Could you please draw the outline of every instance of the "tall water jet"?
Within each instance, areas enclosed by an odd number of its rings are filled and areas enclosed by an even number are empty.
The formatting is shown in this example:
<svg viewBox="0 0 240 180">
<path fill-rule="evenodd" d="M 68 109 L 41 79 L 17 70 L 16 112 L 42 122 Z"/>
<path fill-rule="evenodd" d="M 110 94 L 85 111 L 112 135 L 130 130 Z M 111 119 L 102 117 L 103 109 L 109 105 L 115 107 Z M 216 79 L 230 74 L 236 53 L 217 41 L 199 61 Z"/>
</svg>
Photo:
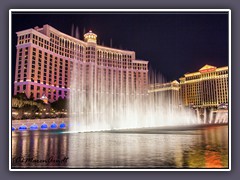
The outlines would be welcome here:
<svg viewBox="0 0 240 180">
<path fill-rule="evenodd" d="M 207 122 L 207 111 L 205 107 L 203 111 L 204 124 L 208 123 Z"/>
<path fill-rule="evenodd" d="M 71 36 L 74 37 L 74 24 L 72 24 L 71 31 Z"/>
<path fill-rule="evenodd" d="M 197 107 L 196 112 L 197 123 L 198 121 L 199 125 L 201 123 L 201 119 L 199 109 Z"/>
<path fill-rule="evenodd" d="M 79 29 L 77 25 L 75 32 L 75 36 L 78 40 L 80 38 L 79 31 Z"/>
<path fill-rule="evenodd" d="M 209 114 L 209 123 L 211 124 L 213 121 L 213 109 L 211 107 Z"/>
</svg>

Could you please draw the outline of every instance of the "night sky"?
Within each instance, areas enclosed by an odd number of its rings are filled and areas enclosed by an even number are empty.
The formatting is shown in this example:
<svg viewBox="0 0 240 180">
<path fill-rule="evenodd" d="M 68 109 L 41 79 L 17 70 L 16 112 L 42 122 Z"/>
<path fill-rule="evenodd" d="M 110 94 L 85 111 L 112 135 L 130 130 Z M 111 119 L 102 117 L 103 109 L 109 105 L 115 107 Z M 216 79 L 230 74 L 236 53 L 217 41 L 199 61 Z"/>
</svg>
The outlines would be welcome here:
<svg viewBox="0 0 240 180">
<path fill-rule="evenodd" d="M 107 13 L 87 13 L 83 14 L 77 13 L 66 14 L 60 13 L 48 13 L 42 14 L 38 13 L 28 13 L 21 14 L 17 13 L 13 13 L 12 18 L 12 53 L 13 61 L 12 78 L 14 78 L 15 69 L 16 49 L 17 36 L 16 32 L 37 26 L 41 27 L 45 24 L 48 24 L 62 32 L 71 35 L 72 25 L 78 26 L 80 38 L 82 41 L 84 29 L 87 31 L 91 30 L 98 35 L 98 42 L 102 43 L 106 46 L 110 46 L 110 39 L 112 39 L 112 47 L 128 50 L 132 50 L 136 52 L 136 59 L 145 60 L 149 61 L 150 67 L 164 76 L 166 81 L 177 80 L 187 72 L 195 72 L 206 64 L 208 64 L 219 67 L 228 65 L 228 14 L 223 12 L 221 13 L 153 13 L 149 14 L 137 13 L 132 14 L 126 13 Z"/>
</svg>

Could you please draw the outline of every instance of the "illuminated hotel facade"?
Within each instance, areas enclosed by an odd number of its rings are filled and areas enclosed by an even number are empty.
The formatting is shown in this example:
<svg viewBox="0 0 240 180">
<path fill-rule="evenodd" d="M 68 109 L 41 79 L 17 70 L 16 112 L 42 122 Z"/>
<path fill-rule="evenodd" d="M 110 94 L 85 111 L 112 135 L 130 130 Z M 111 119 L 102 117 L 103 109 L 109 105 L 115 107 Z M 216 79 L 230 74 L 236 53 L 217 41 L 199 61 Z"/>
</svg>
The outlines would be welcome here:
<svg viewBox="0 0 240 180">
<path fill-rule="evenodd" d="M 105 80 L 107 88 L 117 87 L 115 93 L 124 92 L 144 94 L 147 93 L 148 85 L 148 61 L 136 60 L 134 51 L 121 50 L 103 46 L 97 45 L 97 35 L 90 31 L 84 35 L 84 41 L 78 39 L 63 33 L 48 25 L 45 25 L 41 28 L 37 27 L 17 32 L 18 39 L 16 49 L 17 47 L 14 89 L 14 95 L 24 92 L 29 97 L 33 95 L 34 99 L 40 99 L 42 96 L 47 97 L 50 102 L 56 101 L 59 97 L 64 98 L 69 96 L 71 80 L 71 75 L 75 66 L 82 76 L 78 78 L 84 77 L 85 85 L 91 80 L 96 82 L 94 84 L 101 84 L 101 81 Z"/>
<path fill-rule="evenodd" d="M 180 99 L 181 99 L 184 106 L 190 106 L 198 108 L 217 107 L 222 104 L 228 104 L 228 66 L 222 67 L 217 68 L 217 67 L 209 65 L 205 65 L 205 66 L 201 68 L 198 72 L 188 73 L 184 75 L 184 77 L 179 78 L 180 82 Z"/>
</svg>

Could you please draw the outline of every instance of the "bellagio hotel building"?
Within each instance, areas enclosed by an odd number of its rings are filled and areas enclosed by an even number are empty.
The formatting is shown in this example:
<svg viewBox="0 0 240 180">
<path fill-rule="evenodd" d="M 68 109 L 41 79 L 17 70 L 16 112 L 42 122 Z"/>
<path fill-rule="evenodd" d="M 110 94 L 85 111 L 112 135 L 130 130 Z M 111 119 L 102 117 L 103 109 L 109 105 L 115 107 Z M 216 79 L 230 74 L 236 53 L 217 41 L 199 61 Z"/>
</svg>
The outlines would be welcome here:
<svg viewBox="0 0 240 180">
<path fill-rule="evenodd" d="M 71 73 L 73 70 L 74 63 L 78 64 L 79 71 L 82 71 L 87 74 L 88 69 L 93 69 L 96 75 L 97 79 L 101 79 L 98 75 L 108 79 L 118 85 L 138 92 L 142 94 L 147 93 L 148 75 L 148 61 L 136 60 L 134 51 L 121 50 L 103 46 L 97 44 L 97 35 L 90 31 L 84 35 L 84 41 L 78 39 L 63 33 L 48 25 L 45 25 L 41 28 L 37 27 L 17 32 L 18 39 L 16 49 L 17 47 L 14 89 L 14 95 L 24 92 L 29 97 L 33 95 L 34 99 L 39 99 L 43 96 L 47 97 L 50 102 L 56 101 L 60 97 L 64 98 L 69 96 L 70 89 Z"/>
</svg>

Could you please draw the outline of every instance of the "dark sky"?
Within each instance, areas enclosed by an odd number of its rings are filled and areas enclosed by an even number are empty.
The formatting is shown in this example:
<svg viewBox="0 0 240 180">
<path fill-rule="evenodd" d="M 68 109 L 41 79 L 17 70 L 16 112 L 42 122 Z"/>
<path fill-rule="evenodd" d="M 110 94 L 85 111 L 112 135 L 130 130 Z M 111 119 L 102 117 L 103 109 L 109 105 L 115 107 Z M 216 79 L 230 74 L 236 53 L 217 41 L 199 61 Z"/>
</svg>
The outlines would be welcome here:
<svg viewBox="0 0 240 180">
<path fill-rule="evenodd" d="M 206 64 L 217 66 L 224 66 L 228 65 L 228 13 L 153 13 L 149 14 L 137 13 L 131 14 L 127 13 L 123 14 L 119 13 L 103 14 L 98 13 L 94 14 L 90 13 L 86 14 L 74 13 L 68 14 L 58 13 L 32 14 L 28 13 L 21 14 L 13 13 L 12 18 L 12 25 L 13 71 L 12 73 L 14 78 L 16 47 L 16 32 L 37 26 L 41 27 L 46 23 L 65 33 L 71 35 L 72 24 L 79 27 L 80 35 L 80 39 L 83 39 L 83 29 L 85 28 L 86 31 L 91 30 L 98 35 L 98 39 L 106 46 L 110 46 L 110 40 L 112 37 L 112 44 L 114 48 L 119 48 L 136 51 L 136 59 L 148 60 L 151 68 L 160 73 L 165 77 L 167 81 L 177 80 L 186 73 L 196 71 Z"/>
</svg>

